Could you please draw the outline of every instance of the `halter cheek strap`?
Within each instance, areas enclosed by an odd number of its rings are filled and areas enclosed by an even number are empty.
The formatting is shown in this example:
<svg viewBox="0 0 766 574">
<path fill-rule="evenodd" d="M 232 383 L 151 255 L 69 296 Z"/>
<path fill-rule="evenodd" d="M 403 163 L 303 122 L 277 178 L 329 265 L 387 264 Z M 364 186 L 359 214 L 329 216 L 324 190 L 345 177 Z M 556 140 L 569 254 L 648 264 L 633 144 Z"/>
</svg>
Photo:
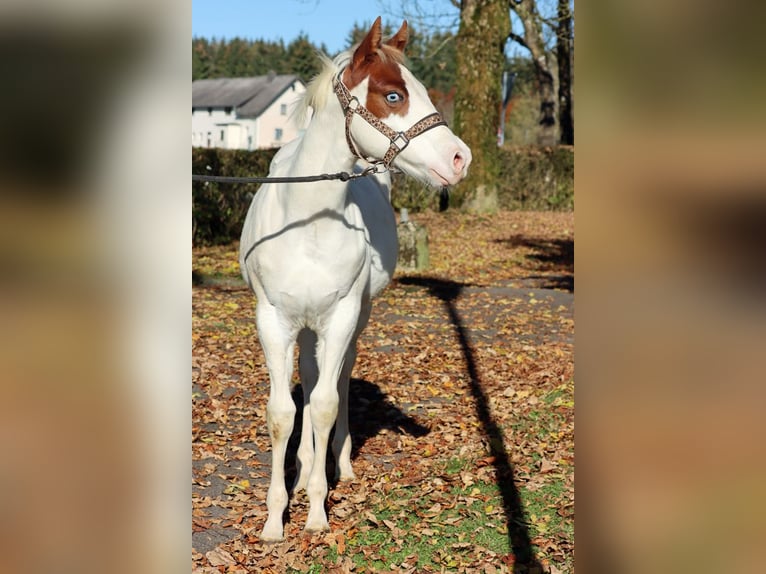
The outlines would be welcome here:
<svg viewBox="0 0 766 574">
<path fill-rule="evenodd" d="M 388 169 L 398 154 L 406 148 L 412 139 L 437 126 L 447 125 L 440 114 L 436 112 L 424 117 L 404 132 L 397 132 L 389 127 L 362 105 L 356 97 L 351 95 L 349 91 L 340 78 L 341 71 L 336 77 L 334 83 L 334 89 L 345 115 L 345 135 L 350 150 L 357 157 L 373 163 L 381 163 Z M 354 115 L 358 115 L 379 132 L 389 139 L 390 146 L 381 160 L 372 160 L 361 155 L 351 137 L 351 122 Z"/>
</svg>

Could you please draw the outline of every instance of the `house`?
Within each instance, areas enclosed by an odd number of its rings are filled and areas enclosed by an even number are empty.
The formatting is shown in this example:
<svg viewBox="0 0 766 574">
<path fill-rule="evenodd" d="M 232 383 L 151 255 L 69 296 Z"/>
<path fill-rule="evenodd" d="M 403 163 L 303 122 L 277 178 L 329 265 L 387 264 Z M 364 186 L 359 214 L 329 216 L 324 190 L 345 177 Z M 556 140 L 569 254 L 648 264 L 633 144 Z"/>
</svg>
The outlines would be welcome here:
<svg viewBox="0 0 766 574">
<path fill-rule="evenodd" d="M 291 119 L 291 113 L 295 105 L 305 91 L 305 84 L 295 75 L 277 75 L 272 73 L 266 76 L 239 78 L 226 78 L 197 80 L 192 82 L 192 147 L 213 147 L 233 149 L 277 148 L 298 136 L 300 131 Z"/>
</svg>

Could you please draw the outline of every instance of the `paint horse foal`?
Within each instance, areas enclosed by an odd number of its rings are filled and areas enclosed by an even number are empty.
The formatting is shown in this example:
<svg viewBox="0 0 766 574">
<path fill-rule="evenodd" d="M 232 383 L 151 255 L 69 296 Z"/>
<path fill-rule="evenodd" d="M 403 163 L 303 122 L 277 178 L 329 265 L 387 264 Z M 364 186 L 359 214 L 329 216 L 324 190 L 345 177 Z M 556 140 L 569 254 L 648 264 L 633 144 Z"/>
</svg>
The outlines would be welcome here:
<svg viewBox="0 0 766 574">
<path fill-rule="evenodd" d="M 393 166 L 434 187 L 455 184 L 465 176 L 472 156 L 465 144 L 450 131 L 429 100 L 426 90 L 402 64 L 407 37 L 406 21 L 390 40 L 382 42 L 380 17 L 355 51 L 341 54 L 333 62 L 325 58 L 324 70 L 310 83 L 301 108 L 304 115 L 314 112 L 303 136 L 280 149 L 269 170 L 272 176 L 298 176 L 353 170 L 358 158 L 375 165 L 375 175 L 348 181 L 264 185 L 254 197 L 242 231 L 240 261 L 243 275 L 257 296 L 257 327 L 270 376 L 270 395 L 267 407 L 267 424 L 272 443 L 272 473 L 267 499 L 268 517 L 260 538 L 271 541 L 283 539 L 282 517 L 288 501 L 284 475 L 285 453 L 297 410 L 290 393 L 294 345 L 297 340 L 300 351 L 299 368 L 304 397 L 303 430 L 298 453 L 298 475 L 294 489 L 306 488 L 310 504 L 305 530 L 316 531 L 329 529 L 324 506 L 328 488 L 325 467 L 330 431 L 338 421 L 332 446 L 338 479 L 353 479 L 347 406 L 349 378 L 356 356 L 356 339 L 368 321 L 372 298 L 388 284 L 394 271 L 398 249 L 394 216 L 390 203 L 390 178 L 385 168 Z"/>
</svg>

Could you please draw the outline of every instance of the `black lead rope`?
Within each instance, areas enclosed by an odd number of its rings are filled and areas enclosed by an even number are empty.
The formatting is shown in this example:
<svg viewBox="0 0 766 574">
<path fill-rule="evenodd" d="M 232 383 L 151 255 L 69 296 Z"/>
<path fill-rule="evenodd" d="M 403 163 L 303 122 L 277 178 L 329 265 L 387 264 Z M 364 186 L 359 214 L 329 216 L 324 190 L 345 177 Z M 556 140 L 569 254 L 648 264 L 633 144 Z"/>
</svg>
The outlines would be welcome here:
<svg viewBox="0 0 766 574">
<path fill-rule="evenodd" d="M 192 181 L 210 182 L 232 184 L 290 183 L 311 182 L 326 180 L 332 180 L 349 181 L 355 174 L 350 174 L 346 172 L 340 172 L 332 174 L 323 174 L 315 176 L 272 177 L 236 177 L 192 174 Z"/>
<path fill-rule="evenodd" d="M 310 176 L 259 177 L 245 177 L 223 176 L 192 174 L 192 181 L 223 183 L 234 184 L 241 183 L 248 184 L 271 183 L 299 183 L 332 180 L 338 180 L 345 182 L 361 177 L 365 177 L 374 173 L 380 174 L 388 169 L 380 162 L 376 162 L 371 165 L 359 173 L 351 173 L 345 172 L 329 173 Z"/>
</svg>

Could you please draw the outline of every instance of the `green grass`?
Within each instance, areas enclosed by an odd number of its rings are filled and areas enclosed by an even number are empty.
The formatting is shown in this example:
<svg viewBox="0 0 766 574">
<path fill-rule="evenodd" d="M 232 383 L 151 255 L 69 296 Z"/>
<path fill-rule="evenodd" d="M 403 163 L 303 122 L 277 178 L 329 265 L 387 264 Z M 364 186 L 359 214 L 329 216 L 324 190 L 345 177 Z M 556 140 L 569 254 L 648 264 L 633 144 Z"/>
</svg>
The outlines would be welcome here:
<svg viewBox="0 0 766 574">
<path fill-rule="evenodd" d="M 347 554 L 351 556 L 359 572 L 373 572 L 398 568 L 404 562 L 418 571 L 425 569 L 452 569 L 481 560 L 482 554 L 476 547 L 482 547 L 501 556 L 512 552 L 509 540 L 507 518 L 501 493 L 497 484 L 480 480 L 468 486 L 458 483 L 446 491 L 423 495 L 418 489 L 402 488 L 390 493 L 386 500 L 369 509 L 378 522 L 367 521 L 347 542 Z M 519 495 L 526 513 L 526 523 L 530 540 L 539 536 L 573 540 L 573 522 L 556 513 L 566 492 L 565 477 L 549 473 L 543 485 L 535 490 L 519 489 Z M 444 461 L 442 468 L 445 477 L 459 474 L 473 465 L 473 461 L 458 457 L 453 457 Z M 437 515 L 425 512 L 438 502 L 444 507 Z M 539 549 L 533 546 L 539 558 L 543 558 Z M 397 538 L 391 525 L 401 532 Z M 363 554 L 362 549 L 367 549 L 368 557 Z"/>
<path fill-rule="evenodd" d="M 565 484 L 563 478 L 550 477 L 542 487 L 535 491 L 521 490 L 520 496 L 526 512 L 531 536 L 542 535 L 548 535 L 552 532 L 560 532 L 568 538 L 573 536 L 574 527 L 571 521 L 567 521 L 557 513 L 557 503 L 565 493 Z"/>
<path fill-rule="evenodd" d="M 445 462 L 444 469 L 444 473 L 448 475 L 452 475 L 457 474 L 464 470 L 468 466 L 469 462 L 467 459 L 456 457 L 452 457 Z"/>
<path fill-rule="evenodd" d="M 406 561 L 411 566 L 421 569 L 427 566 L 452 568 L 463 562 L 469 562 L 476 557 L 475 546 L 480 546 L 501 554 L 510 552 L 500 493 L 496 485 L 479 482 L 469 487 L 453 487 L 447 494 L 439 493 L 437 498 L 419 496 L 417 492 L 409 489 L 401 489 L 390 495 L 398 501 L 395 508 L 384 504 L 370 509 L 380 524 L 368 530 L 358 532 L 346 543 L 357 567 L 365 567 L 372 572 L 397 566 Z M 437 503 L 455 499 L 459 499 L 454 508 L 447 508 L 437 515 L 426 517 L 418 516 Z M 445 462 L 445 471 L 452 474 L 458 473 L 470 463 L 466 459 L 452 458 Z M 378 558 L 371 561 L 354 549 L 376 547 L 375 556 L 385 556 L 385 561 Z M 392 531 L 383 521 L 389 521 L 404 533 L 398 540 L 392 535 Z M 474 501 L 469 504 L 463 504 L 460 499 L 467 496 Z"/>
</svg>

